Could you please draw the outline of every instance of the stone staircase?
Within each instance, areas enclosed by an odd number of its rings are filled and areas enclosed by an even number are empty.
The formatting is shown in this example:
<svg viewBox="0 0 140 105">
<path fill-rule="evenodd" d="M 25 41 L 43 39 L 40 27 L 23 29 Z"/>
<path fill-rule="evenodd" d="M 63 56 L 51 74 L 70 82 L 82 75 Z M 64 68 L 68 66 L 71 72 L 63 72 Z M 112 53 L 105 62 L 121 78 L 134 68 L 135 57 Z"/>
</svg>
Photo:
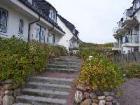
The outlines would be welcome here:
<svg viewBox="0 0 140 105">
<path fill-rule="evenodd" d="M 42 74 L 43 75 L 31 77 L 29 78 L 27 83 L 21 92 L 21 95 L 16 97 L 16 103 L 13 105 L 69 105 L 68 102 L 68 98 L 70 94 L 71 86 L 73 82 L 74 78 L 74 76 L 70 76 L 70 75 L 74 75 L 78 73 L 80 69 L 80 65 L 81 61 L 76 57 L 70 57 L 65 56 L 65 57 L 56 58 L 50 61 L 47 67 L 47 72 Z"/>
</svg>

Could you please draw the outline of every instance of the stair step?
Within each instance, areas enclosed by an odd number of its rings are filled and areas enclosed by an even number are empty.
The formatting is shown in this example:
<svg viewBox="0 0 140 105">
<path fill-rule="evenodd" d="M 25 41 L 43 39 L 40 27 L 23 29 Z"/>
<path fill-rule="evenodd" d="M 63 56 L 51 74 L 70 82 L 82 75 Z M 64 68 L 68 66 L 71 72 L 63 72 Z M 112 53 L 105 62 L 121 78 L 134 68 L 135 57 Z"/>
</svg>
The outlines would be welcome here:
<svg viewBox="0 0 140 105">
<path fill-rule="evenodd" d="M 54 68 L 50 67 L 52 68 L 47 68 L 47 70 L 57 72 L 55 71 L 64 72 L 78 72 L 78 68 L 77 70 L 75 69 L 71 69 L 59 68 Z"/>
<path fill-rule="evenodd" d="M 44 97 L 55 98 L 62 99 L 66 99 L 66 97 L 70 94 L 68 92 L 64 92 L 58 91 L 49 90 L 35 89 L 26 88 L 22 90 L 22 93 L 25 95 L 38 96 Z"/>
<path fill-rule="evenodd" d="M 40 97 L 32 96 L 25 95 L 21 96 L 18 96 L 16 101 L 18 102 L 27 103 L 31 103 L 33 105 L 66 105 L 66 100 L 64 99 L 59 99 L 55 98 L 57 99 L 52 98 Z"/>
<path fill-rule="evenodd" d="M 33 104 L 23 103 L 16 103 L 14 104 L 12 105 L 31 105 Z"/>
<path fill-rule="evenodd" d="M 68 77 L 72 78 L 71 76 L 74 76 L 80 69 L 81 65 L 81 61 L 78 57 L 70 56 L 61 56 L 60 58 L 56 58 L 51 60 L 48 65 L 46 69 L 49 71 L 41 76 L 37 76 L 29 77 L 29 78 L 26 85 L 22 88 L 21 95 L 16 97 L 16 103 L 12 105 L 67 105 L 67 100 L 70 93 L 71 86 L 74 80 L 75 79 L 69 79 L 65 78 Z M 57 75 L 58 77 L 59 73 L 61 78 L 55 77 L 50 77 L 49 74 L 52 76 Z M 52 73 L 55 72 L 55 74 Z M 66 77 L 65 75 L 66 73 Z M 70 74 L 70 77 L 69 75 Z"/>
<path fill-rule="evenodd" d="M 52 60 L 57 61 L 69 61 L 76 62 L 80 62 L 82 60 L 78 59 L 68 58 L 55 58 Z"/>
<path fill-rule="evenodd" d="M 70 85 L 71 85 L 71 84 L 73 81 L 73 79 L 60 78 L 48 77 L 42 77 L 36 76 L 38 77 L 30 77 L 29 80 L 31 82 L 40 82 L 44 83 L 57 84 Z"/>
<path fill-rule="evenodd" d="M 49 63 L 60 64 L 73 65 L 78 65 L 78 66 L 82 63 L 80 62 L 68 61 L 49 61 Z"/>
<path fill-rule="evenodd" d="M 48 64 L 48 69 L 49 67 L 60 68 L 72 68 L 70 69 L 74 68 L 72 69 L 76 68 L 79 69 L 77 68 L 81 68 L 79 66 L 71 65 L 59 64 L 55 64 L 51 63 L 53 64 Z"/>
<path fill-rule="evenodd" d="M 72 86 L 66 85 L 55 84 L 43 83 L 33 82 L 29 82 L 26 86 L 26 88 L 39 89 L 50 89 L 56 91 L 69 91 L 71 87 Z"/>
</svg>

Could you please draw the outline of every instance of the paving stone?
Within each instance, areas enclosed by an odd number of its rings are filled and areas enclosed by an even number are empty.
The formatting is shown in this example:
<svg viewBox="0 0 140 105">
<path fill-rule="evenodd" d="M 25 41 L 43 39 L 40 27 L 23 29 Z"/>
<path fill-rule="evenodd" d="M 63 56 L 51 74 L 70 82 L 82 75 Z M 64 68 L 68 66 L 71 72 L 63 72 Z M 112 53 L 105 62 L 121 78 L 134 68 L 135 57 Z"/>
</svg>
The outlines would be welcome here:
<svg viewBox="0 0 140 105">
<path fill-rule="evenodd" d="M 83 101 L 80 105 L 91 105 L 92 103 L 91 99 L 87 99 Z"/>
<path fill-rule="evenodd" d="M 105 105 L 106 101 L 104 100 L 100 100 L 99 103 L 99 105 Z"/>
<path fill-rule="evenodd" d="M 109 102 L 113 101 L 114 98 L 111 96 L 107 96 L 106 99 L 107 102 Z"/>
<path fill-rule="evenodd" d="M 104 100 L 105 98 L 105 96 L 98 96 L 99 101 L 100 100 Z"/>
</svg>

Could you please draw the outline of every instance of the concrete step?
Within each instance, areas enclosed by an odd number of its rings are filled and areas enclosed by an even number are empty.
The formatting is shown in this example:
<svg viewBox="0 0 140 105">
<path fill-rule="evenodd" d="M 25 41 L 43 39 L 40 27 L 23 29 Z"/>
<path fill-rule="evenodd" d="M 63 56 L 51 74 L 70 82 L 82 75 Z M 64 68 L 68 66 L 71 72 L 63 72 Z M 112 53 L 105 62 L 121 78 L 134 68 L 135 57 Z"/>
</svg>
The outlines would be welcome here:
<svg viewBox="0 0 140 105">
<path fill-rule="evenodd" d="M 80 66 L 78 65 L 70 65 L 66 64 L 68 65 L 64 64 L 54 64 L 52 63 L 47 65 L 49 69 L 49 67 L 52 68 L 50 67 L 59 68 L 67 68 L 70 69 L 68 68 L 73 69 L 80 69 Z"/>
<path fill-rule="evenodd" d="M 57 99 L 53 98 L 39 97 L 35 96 L 21 95 L 23 96 L 18 96 L 16 102 L 19 103 L 17 102 L 24 103 L 29 103 L 33 105 L 66 105 L 66 103 L 67 103 L 65 99 L 59 99 L 55 98 Z"/>
<path fill-rule="evenodd" d="M 68 97 L 69 93 L 70 92 L 68 92 L 54 91 L 50 89 L 51 90 L 47 89 L 49 90 L 35 89 L 26 88 L 22 90 L 23 95 L 37 96 L 44 97 L 55 98 L 62 99 L 66 99 Z"/>
<path fill-rule="evenodd" d="M 69 85 L 63 85 L 57 84 L 43 83 L 34 82 L 30 82 L 24 87 L 26 88 L 39 89 L 44 89 L 48 90 L 51 89 L 53 91 L 64 91 L 62 92 L 67 91 L 68 92 L 70 90 L 71 86 Z"/>
<path fill-rule="evenodd" d="M 78 72 L 79 69 L 71 69 L 59 68 L 55 68 L 51 67 L 53 68 L 47 68 L 48 71 L 57 72 L 57 71 L 62 72 L 68 72 L 69 73 Z"/>
<path fill-rule="evenodd" d="M 46 83 L 53 84 L 57 84 L 62 85 L 60 84 L 65 85 L 71 85 L 71 84 L 73 81 L 73 79 L 60 78 L 48 77 L 42 77 L 39 76 L 35 77 L 31 77 L 29 78 L 29 82 L 33 82 Z"/>
<path fill-rule="evenodd" d="M 54 58 L 51 60 L 58 61 L 69 61 L 80 62 L 81 60 L 81 59 L 69 58 L 71 57 L 67 58 L 63 58 L 59 57 L 61 58 Z"/>
<path fill-rule="evenodd" d="M 31 105 L 33 104 L 25 103 L 16 103 L 14 104 L 12 105 Z"/>
<path fill-rule="evenodd" d="M 49 62 L 48 65 L 50 64 L 51 65 L 65 65 L 71 67 L 79 67 L 80 68 L 81 67 L 81 63 L 77 63 L 69 62 L 71 63 L 65 62 Z"/>
<path fill-rule="evenodd" d="M 78 66 L 82 63 L 78 61 L 77 62 L 71 61 L 55 61 L 51 60 L 53 61 L 49 61 L 49 63 L 60 64 L 73 65 L 78 65 Z"/>
</svg>

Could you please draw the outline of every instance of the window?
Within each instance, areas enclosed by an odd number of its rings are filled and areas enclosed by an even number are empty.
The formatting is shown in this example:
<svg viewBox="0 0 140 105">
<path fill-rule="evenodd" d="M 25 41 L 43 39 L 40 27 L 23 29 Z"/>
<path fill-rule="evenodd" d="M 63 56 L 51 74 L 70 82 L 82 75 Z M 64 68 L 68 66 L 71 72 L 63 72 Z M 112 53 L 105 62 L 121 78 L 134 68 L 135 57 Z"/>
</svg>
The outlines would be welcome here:
<svg viewBox="0 0 140 105">
<path fill-rule="evenodd" d="M 41 29 L 40 36 L 40 42 L 41 42 L 45 43 L 45 33 L 46 29 L 44 27 L 41 27 L 40 31 Z"/>
<path fill-rule="evenodd" d="M 47 40 L 48 43 L 51 44 L 55 44 L 56 41 L 55 36 L 56 35 L 50 34 L 49 33 Z"/>
<path fill-rule="evenodd" d="M 53 43 L 54 45 L 56 41 L 55 36 L 54 34 L 53 36 Z"/>
<path fill-rule="evenodd" d="M 5 9 L 1 8 L 0 9 L 0 32 L 5 33 L 7 32 L 7 23 L 8 13 Z"/>
<path fill-rule="evenodd" d="M 21 18 L 19 21 L 19 34 L 23 34 L 24 30 L 24 22 Z"/>
<path fill-rule="evenodd" d="M 49 15 L 50 19 L 54 20 L 56 23 L 56 12 L 52 10 L 51 9 Z"/>
<path fill-rule="evenodd" d="M 46 29 L 43 27 L 39 25 L 37 25 L 36 34 L 36 38 L 39 42 L 43 42 L 44 44 L 45 40 L 45 33 Z"/>
<path fill-rule="evenodd" d="M 40 33 L 40 27 L 41 26 L 37 25 L 36 32 L 36 39 L 39 39 Z"/>
</svg>

